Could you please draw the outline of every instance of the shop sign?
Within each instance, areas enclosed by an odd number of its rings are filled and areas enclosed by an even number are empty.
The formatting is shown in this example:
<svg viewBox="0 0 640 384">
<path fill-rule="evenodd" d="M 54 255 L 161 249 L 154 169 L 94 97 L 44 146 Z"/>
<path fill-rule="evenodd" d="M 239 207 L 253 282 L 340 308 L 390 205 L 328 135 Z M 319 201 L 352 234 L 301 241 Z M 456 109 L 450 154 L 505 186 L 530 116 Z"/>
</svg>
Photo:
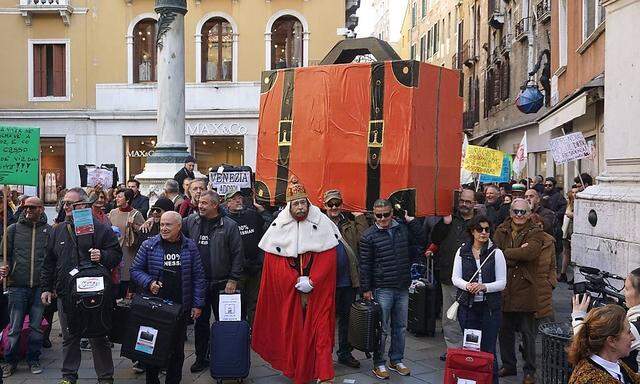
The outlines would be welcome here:
<svg viewBox="0 0 640 384">
<path fill-rule="evenodd" d="M 186 123 L 186 134 L 192 136 L 230 136 L 245 135 L 247 132 L 247 127 L 238 123 L 212 122 L 199 122 L 195 123 Z"/>
<path fill-rule="evenodd" d="M 144 158 L 149 157 L 155 152 L 152 150 L 148 150 L 150 151 L 144 150 L 132 150 L 127 153 L 127 157 L 134 158 Z"/>
<path fill-rule="evenodd" d="M 28 185 L 37 186 L 39 178 L 40 128 L 35 128 L 4 126 L 0 125 L 0 184 Z"/>
</svg>

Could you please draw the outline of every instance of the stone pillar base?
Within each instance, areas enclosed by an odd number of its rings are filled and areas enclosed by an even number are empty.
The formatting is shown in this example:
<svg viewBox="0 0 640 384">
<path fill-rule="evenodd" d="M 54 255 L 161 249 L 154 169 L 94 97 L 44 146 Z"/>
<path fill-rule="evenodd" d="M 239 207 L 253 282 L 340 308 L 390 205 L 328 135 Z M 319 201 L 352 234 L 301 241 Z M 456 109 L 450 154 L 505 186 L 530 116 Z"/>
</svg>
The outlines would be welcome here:
<svg viewBox="0 0 640 384">
<path fill-rule="evenodd" d="M 143 195 L 149 196 L 151 202 L 154 202 L 163 191 L 163 187 L 166 180 L 172 179 L 177 172 L 184 167 L 184 161 L 189 154 L 186 147 L 179 147 L 157 148 L 153 154 L 147 158 L 144 171 L 135 177 L 140 183 L 140 190 Z M 200 179 L 206 177 L 195 169 L 194 171 L 196 178 Z"/>
</svg>

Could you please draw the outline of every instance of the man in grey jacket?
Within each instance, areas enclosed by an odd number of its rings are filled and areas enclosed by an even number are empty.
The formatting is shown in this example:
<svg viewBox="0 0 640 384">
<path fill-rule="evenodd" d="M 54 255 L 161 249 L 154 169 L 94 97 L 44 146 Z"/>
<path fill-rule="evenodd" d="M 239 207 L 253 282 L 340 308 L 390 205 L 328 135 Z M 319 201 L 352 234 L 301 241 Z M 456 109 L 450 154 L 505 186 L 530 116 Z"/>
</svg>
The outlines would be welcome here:
<svg viewBox="0 0 640 384">
<path fill-rule="evenodd" d="M 196 242 L 204 266 L 206 279 L 208 284 L 202 316 L 197 319 L 194 326 L 194 332 L 196 360 L 191 367 L 191 372 L 199 372 L 209 368 L 208 350 L 210 331 L 210 318 L 212 310 L 216 319 L 218 319 L 218 308 L 219 292 L 232 293 L 236 291 L 237 283 L 242 276 L 243 270 L 244 254 L 242 240 L 238 227 L 235 221 L 225 216 L 220 209 L 220 199 L 218 194 L 214 191 L 209 190 L 202 193 L 198 202 L 198 213 L 194 213 L 184 219 L 183 233 Z"/>
</svg>

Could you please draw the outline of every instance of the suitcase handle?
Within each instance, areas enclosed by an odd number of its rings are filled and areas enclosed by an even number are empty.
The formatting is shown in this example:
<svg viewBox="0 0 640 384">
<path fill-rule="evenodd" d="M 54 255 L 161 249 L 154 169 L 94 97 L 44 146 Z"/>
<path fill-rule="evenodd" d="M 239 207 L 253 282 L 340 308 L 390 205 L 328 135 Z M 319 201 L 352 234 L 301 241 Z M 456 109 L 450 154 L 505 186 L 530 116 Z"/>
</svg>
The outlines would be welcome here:
<svg viewBox="0 0 640 384">
<path fill-rule="evenodd" d="M 433 257 L 427 257 L 426 264 L 425 277 L 424 277 L 427 283 L 431 285 L 435 284 L 434 266 L 434 262 Z"/>
</svg>

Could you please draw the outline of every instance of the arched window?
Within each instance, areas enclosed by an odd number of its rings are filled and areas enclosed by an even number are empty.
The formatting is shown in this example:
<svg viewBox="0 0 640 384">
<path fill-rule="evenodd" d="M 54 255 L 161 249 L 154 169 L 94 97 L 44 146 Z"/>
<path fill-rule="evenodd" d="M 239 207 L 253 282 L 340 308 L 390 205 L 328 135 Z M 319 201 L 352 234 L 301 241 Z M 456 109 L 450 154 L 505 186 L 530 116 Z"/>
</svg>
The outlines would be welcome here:
<svg viewBox="0 0 640 384">
<path fill-rule="evenodd" d="M 156 46 L 156 20 L 152 19 L 143 19 L 135 25 L 133 33 L 133 83 L 153 82 L 157 81 L 156 72 L 157 55 Z"/>
<path fill-rule="evenodd" d="M 215 17 L 206 22 L 203 26 L 201 32 L 201 78 L 203 82 L 210 81 L 231 81 L 233 70 L 233 31 L 230 23 L 223 18 Z"/>
<path fill-rule="evenodd" d="M 271 31 L 271 69 L 302 67 L 304 63 L 303 58 L 303 24 L 295 17 L 290 15 L 280 16 L 273 24 Z"/>
</svg>

